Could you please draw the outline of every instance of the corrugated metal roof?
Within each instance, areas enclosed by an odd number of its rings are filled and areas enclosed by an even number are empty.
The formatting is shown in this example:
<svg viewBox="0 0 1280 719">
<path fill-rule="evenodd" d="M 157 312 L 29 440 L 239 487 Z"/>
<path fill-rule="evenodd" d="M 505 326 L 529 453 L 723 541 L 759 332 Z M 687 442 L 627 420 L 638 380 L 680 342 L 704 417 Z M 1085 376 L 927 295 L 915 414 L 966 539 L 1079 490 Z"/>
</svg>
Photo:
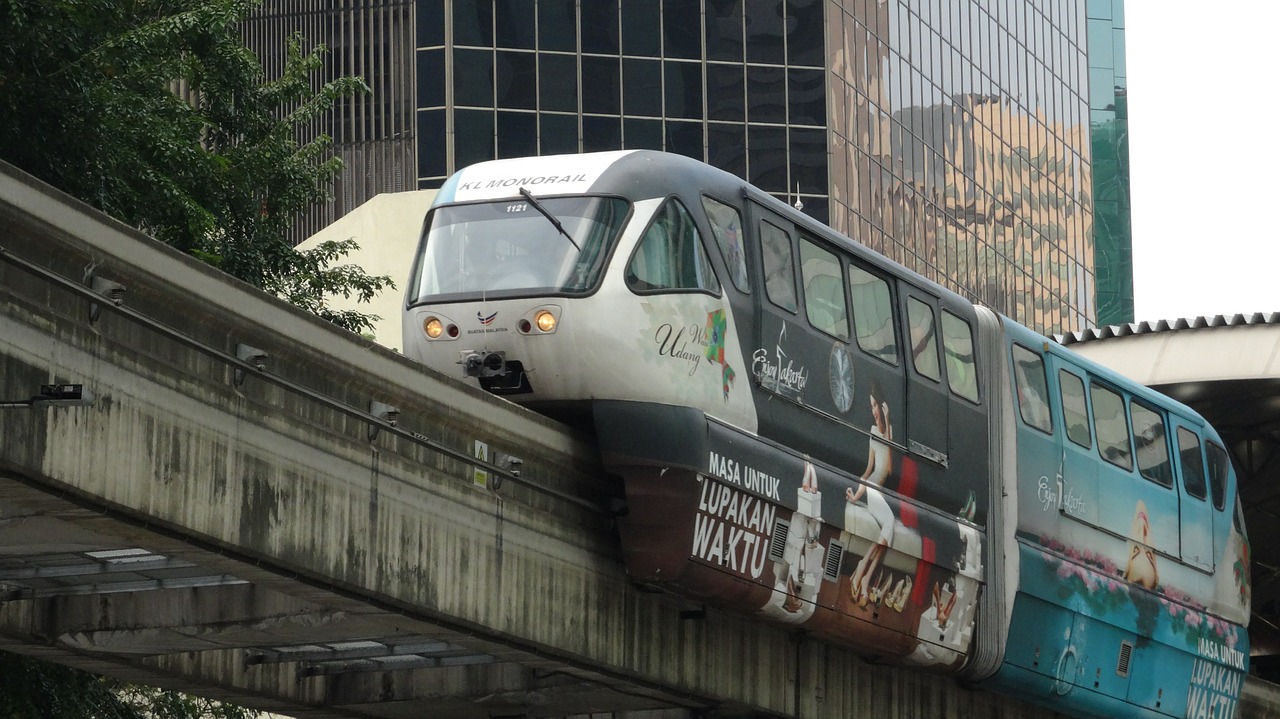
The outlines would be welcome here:
<svg viewBox="0 0 1280 719">
<path fill-rule="evenodd" d="M 1087 329 L 1055 336 L 1055 340 L 1065 345 L 1134 335 L 1207 328 L 1258 325 L 1280 325 L 1280 312 L 1266 313 L 1202 316 L 1172 320 L 1148 321 Z"/>
</svg>

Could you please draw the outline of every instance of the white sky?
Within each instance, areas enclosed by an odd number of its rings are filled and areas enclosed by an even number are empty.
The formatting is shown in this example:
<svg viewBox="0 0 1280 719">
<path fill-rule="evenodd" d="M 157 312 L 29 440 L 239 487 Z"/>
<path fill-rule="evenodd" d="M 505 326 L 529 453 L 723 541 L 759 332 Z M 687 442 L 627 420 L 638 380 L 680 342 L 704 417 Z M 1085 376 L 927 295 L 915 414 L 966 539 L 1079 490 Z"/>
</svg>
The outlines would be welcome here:
<svg viewBox="0 0 1280 719">
<path fill-rule="evenodd" d="M 1135 319 L 1141 321 L 1206 315 L 1280 311 L 1280 126 L 1277 98 L 1280 75 L 1280 4 L 1270 0 L 1225 0 L 1205 1 L 1125 0 L 1125 12 L 1134 257 Z"/>
</svg>

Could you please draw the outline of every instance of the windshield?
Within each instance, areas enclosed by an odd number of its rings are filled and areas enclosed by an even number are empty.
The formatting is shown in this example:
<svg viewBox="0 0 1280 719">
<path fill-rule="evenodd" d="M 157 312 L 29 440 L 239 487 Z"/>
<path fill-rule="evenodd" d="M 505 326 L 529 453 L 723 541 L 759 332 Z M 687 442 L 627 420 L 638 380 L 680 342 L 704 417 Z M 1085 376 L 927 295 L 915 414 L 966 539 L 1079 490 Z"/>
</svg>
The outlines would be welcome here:
<svg viewBox="0 0 1280 719">
<path fill-rule="evenodd" d="M 543 209 L 560 222 L 565 234 L 526 199 L 446 206 L 433 209 L 419 259 L 413 302 L 423 302 L 446 296 L 493 294 L 587 293 L 595 287 L 609 250 L 620 233 L 630 205 L 622 198 L 577 196 L 557 198 L 538 198 Z"/>
</svg>

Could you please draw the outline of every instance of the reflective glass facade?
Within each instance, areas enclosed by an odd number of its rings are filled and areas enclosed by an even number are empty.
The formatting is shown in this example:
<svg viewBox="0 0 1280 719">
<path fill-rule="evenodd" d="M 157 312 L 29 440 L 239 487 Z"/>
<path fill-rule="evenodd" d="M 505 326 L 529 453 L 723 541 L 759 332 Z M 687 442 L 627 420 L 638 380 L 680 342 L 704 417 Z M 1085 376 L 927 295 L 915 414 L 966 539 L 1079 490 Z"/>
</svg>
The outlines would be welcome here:
<svg viewBox="0 0 1280 719">
<path fill-rule="evenodd" d="M 1050 334 L 1092 325 L 1098 316 L 1099 273 L 1094 257 L 1095 191 L 1090 129 L 1099 121 L 1090 93 L 1096 0 L 470 0 L 417 0 L 417 166 L 419 187 L 436 187 L 455 169 L 483 159 L 621 148 L 653 148 L 690 155 L 733 172 L 926 276 Z M 1113 44 L 1108 66 L 1122 68 L 1123 47 Z M 1127 232 L 1115 238 L 1113 257 L 1129 245 Z M 1122 23 L 1106 27 L 1109 41 L 1122 37 Z M 1127 264 L 1109 275 L 1130 276 Z M 1115 210 L 1127 221 L 1127 203 Z"/>
<path fill-rule="evenodd" d="M 1051 333 L 1092 324 L 1096 313 L 1086 47 L 1086 10 L 1083 2 L 922 0 L 909 2 L 867 0 L 829 5 L 828 42 L 832 112 L 831 224 L 943 285 L 997 309 L 1027 325 Z"/>
<path fill-rule="evenodd" d="M 1093 193 L 1095 208 L 1095 232 L 1097 323 L 1101 326 L 1131 322 L 1134 318 L 1133 272 L 1127 113 L 1127 83 L 1125 61 L 1123 0 L 1088 0 L 1088 53 L 1090 80 L 1090 114 L 1093 166 Z"/>
</svg>

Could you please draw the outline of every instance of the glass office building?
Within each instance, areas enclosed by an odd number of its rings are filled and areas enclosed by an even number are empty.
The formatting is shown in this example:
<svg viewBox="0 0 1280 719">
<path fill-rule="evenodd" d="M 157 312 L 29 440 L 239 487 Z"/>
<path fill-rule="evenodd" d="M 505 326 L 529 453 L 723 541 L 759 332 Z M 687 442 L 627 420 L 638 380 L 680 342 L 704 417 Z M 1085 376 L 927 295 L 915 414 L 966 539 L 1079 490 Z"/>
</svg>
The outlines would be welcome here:
<svg viewBox="0 0 1280 719">
<path fill-rule="evenodd" d="M 1115 81 L 1123 75 L 1122 0 L 416 0 L 413 5 L 413 81 L 408 95 L 383 99 L 389 108 L 412 103 L 413 170 L 410 186 L 385 186 L 380 191 L 438 187 L 450 173 L 484 159 L 623 148 L 651 148 L 686 154 L 733 172 L 922 274 L 1041 331 L 1053 333 L 1090 326 L 1099 319 L 1100 282 L 1132 272 L 1129 266 L 1099 268 L 1095 242 L 1097 191 L 1093 126 Z M 401 35 L 370 19 L 378 7 L 406 4 L 384 0 L 348 7 L 346 0 L 282 0 L 266 3 L 325 13 L 345 43 L 358 22 L 383 43 Z M 1091 95 L 1090 84 L 1104 80 L 1091 57 L 1106 14 L 1109 84 Z M 1105 246 L 1109 258 L 1127 252 L 1128 230 Z M 1109 158 L 1124 163 L 1121 142 L 1109 142 Z M 1127 202 L 1107 204 L 1127 225 Z M 404 53 L 376 50 L 358 60 Z M 1128 176 L 1116 174 L 1126 196 Z"/>
<path fill-rule="evenodd" d="M 1122 0 L 1092 0 L 1088 5 L 1088 49 L 1093 178 L 1097 322 L 1101 326 L 1134 321 L 1133 271 L 1127 112 L 1127 72 L 1125 66 L 1124 10 Z"/>
</svg>

